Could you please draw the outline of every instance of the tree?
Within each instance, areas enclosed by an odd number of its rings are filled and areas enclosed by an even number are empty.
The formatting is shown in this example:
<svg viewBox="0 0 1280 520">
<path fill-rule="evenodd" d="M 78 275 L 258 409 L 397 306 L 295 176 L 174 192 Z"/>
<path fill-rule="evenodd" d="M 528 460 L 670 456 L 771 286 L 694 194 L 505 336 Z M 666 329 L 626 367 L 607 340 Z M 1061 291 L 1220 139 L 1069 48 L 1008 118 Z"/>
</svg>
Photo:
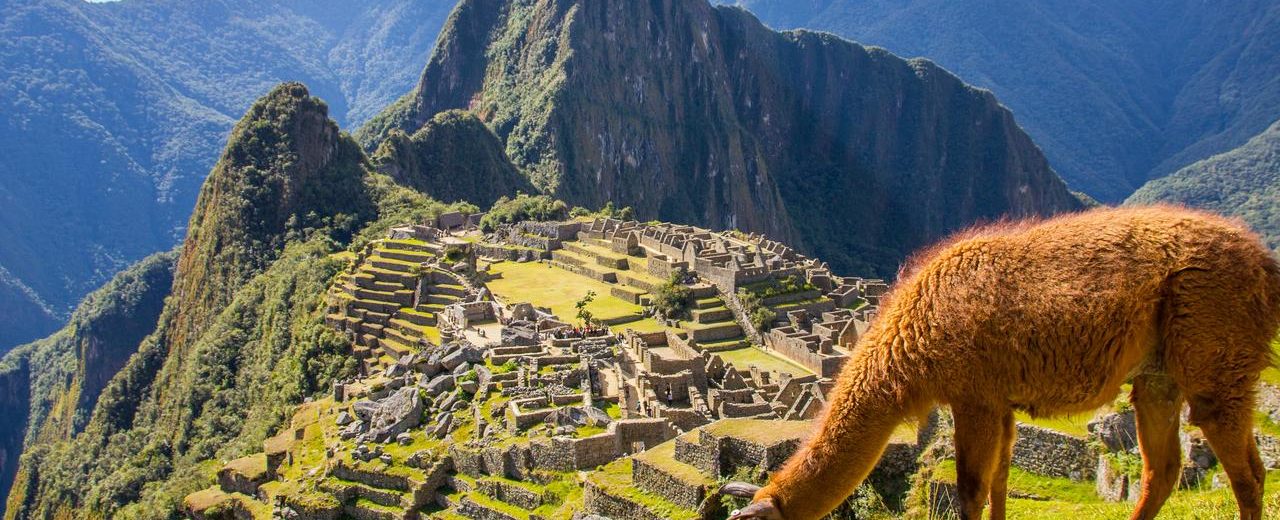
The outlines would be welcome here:
<svg viewBox="0 0 1280 520">
<path fill-rule="evenodd" d="M 597 323 L 593 315 L 587 308 L 588 305 L 594 301 L 596 294 L 594 291 L 588 291 L 584 297 L 575 303 L 575 307 L 577 311 L 576 317 L 586 325 L 593 325 Z"/>
<path fill-rule="evenodd" d="M 682 283 L 684 276 L 684 271 L 672 272 L 671 277 L 655 291 L 653 305 L 660 315 L 667 318 L 676 318 L 684 316 L 688 309 L 688 301 L 692 292 L 690 288 Z"/>
</svg>

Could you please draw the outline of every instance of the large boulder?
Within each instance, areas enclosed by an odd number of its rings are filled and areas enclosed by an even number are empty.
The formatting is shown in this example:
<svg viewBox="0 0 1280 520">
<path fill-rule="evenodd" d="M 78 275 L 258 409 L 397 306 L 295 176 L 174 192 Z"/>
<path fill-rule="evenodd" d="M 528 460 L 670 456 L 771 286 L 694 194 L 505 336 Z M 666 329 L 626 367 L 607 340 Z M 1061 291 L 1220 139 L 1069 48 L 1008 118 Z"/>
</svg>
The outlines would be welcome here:
<svg viewBox="0 0 1280 520">
<path fill-rule="evenodd" d="M 455 378 L 450 374 L 441 374 L 428 382 L 425 387 L 426 392 L 430 395 L 439 395 L 453 390 L 455 386 Z"/>
<path fill-rule="evenodd" d="M 467 362 L 467 355 L 463 348 L 455 348 L 441 358 L 441 363 L 444 369 L 451 371 L 463 363 Z"/>
<path fill-rule="evenodd" d="M 370 420 L 369 438 L 377 442 L 384 442 L 417 425 L 421 422 L 423 404 L 416 387 L 405 387 L 382 400 L 377 402 L 377 406 Z"/>
<path fill-rule="evenodd" d="M 1117 452 L 1130 452 L 1136 449 L 1138 445 L 1137 438 L 1137 429 L 1134 411 L 1125 412 L 1107 414 L 1089 423 L 1087 427 L 1092 437 L 1102 442 L 1108 451 Z"/>
</svg>

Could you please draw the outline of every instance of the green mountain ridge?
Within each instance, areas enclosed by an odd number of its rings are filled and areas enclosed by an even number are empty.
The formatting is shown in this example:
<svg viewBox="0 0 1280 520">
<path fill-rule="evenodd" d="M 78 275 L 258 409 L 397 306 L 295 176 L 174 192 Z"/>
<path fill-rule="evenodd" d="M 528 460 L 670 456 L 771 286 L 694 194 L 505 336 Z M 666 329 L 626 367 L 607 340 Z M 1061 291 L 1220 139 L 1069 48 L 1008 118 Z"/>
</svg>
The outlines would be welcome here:
<svg viewBox="0 0 1280 520">
<path fill-rule="evenodd" d="M 26 446 L 68 438 L 82 430 L 103 388 L 134 352 L 143 338 L 152 331 L 171 286 L 176 253 L 160 253 L 147 258 L 119 274 L 103 287 L 86 297 L 65 328 L 52 336 L 10 352 L 0 360 L 0 414 L 7 418 L 0 430 L 0 489 L 8 490 L 16 473 L 20 454 Z"/>
<path fill-rule="evenodd" d="M 13 0 L 0 3 L 0 180 L 0 272 L 0 307 L 12 312 L 0 321 L 0 351 L 51 333 L 85 294 L 125 267 L 154 252 L 168 250 L 181 240 L 203 178 L 210 170 L 230 128 L 254 100 L 282 81 L 303 81 L 334 104 L 334 116 L 346 124 L 360 124 L 411 86 L 430 52 L 438 30 L 452 6 L 452 0 L 265 1 L 214 0 L 195 3 L 172 0 L 137 0 L 97 3 L 80 0 Z"/>
<path fill-rule="evenodd" d="M 1280 120 L 1266 130 L 1235 149 L 1192 164 L 1166 177 L 1152 181 L 1136 192 L 1127 200 L 1125 204 L 1175 203 L 1206 209 L 1242 219 L 1254 230 L 1262 234 L 1266 244 L 1274 250 L 1280 250 Z"/>
<path fill-rule="evenodd" d="M 1093 0 L 1066 2 L 1047 0 L 908 0 L 889 2 L 862 0 L 718 0 L 748 8 L 773 27 L 787 29 L 800 27 L 828 31 L 871 45 L 882 46 L 902 56 L 927 56 L 971 84 L 991 89 L 1011 109 L 1069 185 L 1107 203 L 1118 203 L 1145 183 L 1194 162 L 1237 147 L 1280 117 L 1280 7 L 1277 3 L 1258 0 L 1227 2 L 1132 0 L 1120 2 Z"/>
<path fill-rule="evenodd" d="M 464 0 L 450 18 L 416 89 L 358 131 L 357 138 L 371 150 L 394 129 L 411 133 L 444 109 L 469 109 L 501 139 L 510 158 L 540 190 L 575 205 L 599 207 L 608 201 L 635 208 L 638 217 L 763 232 L 825 259 L 840 270 L 890 276 L 909 251 L 975 221 L 1052 213 L 1081 207 L 1028 138 L 989 92 L 971 88 L 927 60 L 907 60 L 818 32 L 772 32 L 746 11 L 690 0 L 664 3 Z"/>
</svg>

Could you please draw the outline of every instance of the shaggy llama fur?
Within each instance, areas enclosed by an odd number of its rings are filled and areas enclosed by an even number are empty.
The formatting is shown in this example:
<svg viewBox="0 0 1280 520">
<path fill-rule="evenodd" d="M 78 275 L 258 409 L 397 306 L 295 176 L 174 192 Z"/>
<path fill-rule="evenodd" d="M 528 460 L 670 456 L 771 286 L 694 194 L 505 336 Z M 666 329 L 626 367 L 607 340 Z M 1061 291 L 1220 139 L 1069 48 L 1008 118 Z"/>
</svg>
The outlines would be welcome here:
<svg viewBox="0 0 1280 520">
<path fill-rule="evenodd" d="M 1189 403 L 1191 422 L 1201 428 L 1228 476 L 1243 520 L 1261 520 L 1264 471 L 1253 437 L 1254 401 L 1260 373 L 1272 362 L 1270 344 L 1280 323 L 1280 272 L 1272 255 L 1244 225 L 1202 212 L 1159 206 L 1097 210 L 1035 222 L 1010 223 L 974 229 L 920 254 L 904 272 L 878 318 L 854 347 L 814 435 L 769 481 L 737 518 L 817 519 L 837 506 L 873 469 L 896 426 L 940 404 L 950 406 L 954 419 L 960 517 L 978 520 L 989 500 L 992 519 L 1004 519 L 1008 472 L 1015 433 L 1014 410 L 1045 416 L 1088 412 L 1113 401 L 1124 383 L 1131 382 L 1144 467 L 1135 519 L 1153 519 L 1180 479 L 1179 411 Z"/>
</svg>

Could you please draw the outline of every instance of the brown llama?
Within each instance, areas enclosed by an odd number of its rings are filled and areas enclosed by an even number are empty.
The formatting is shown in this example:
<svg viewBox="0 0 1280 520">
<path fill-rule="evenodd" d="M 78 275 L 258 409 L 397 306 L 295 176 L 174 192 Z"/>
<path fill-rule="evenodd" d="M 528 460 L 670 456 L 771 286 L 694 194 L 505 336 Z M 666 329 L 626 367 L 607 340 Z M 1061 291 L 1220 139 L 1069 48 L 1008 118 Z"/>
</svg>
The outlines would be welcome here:
<svg viewBox="0 0 1280 520">
<path fill-rule="evenodd" d="M 1124 383 L 1131 382 L 1143 465 L 1140 499 L 1132 519 L 1154 519 L 1180 478 L 1179 417 L 1184 401 L 1190 405 L 1190 421 L 1201 428 L 1229 478 L 1243 520 L 1261 520 L 1264 471 L 1253 436 L 1253 411 L 1259 374 L 1272 362 L 1270 344 L 1280 324 L 1280 270 L 1270 252 L 1241 224 L 1202 212 L 1161 206 L 1097 210 L 1036 222 L 1010 223 L 975 229 L 919 254 L 904 271 L 877 319 L 853 349 L 814 433 L 763 488 L 726 486 L 755 491 L 753 502 L 732 518 L 817 519 L 832 510 L 865 479 L 879 459 L 893 430 L 906 419 L 918 419 L 936 404 L 948 405 L 953 413 L 959 511 L 962 519 L 979 519 L 989 499 L 992 519 L 1005 518 L 1007 481 L 1015 433 L 1014 410 L 1022 410 L 1038 417 L 1088 412 L 1113 401 Z"/>
</svg>

